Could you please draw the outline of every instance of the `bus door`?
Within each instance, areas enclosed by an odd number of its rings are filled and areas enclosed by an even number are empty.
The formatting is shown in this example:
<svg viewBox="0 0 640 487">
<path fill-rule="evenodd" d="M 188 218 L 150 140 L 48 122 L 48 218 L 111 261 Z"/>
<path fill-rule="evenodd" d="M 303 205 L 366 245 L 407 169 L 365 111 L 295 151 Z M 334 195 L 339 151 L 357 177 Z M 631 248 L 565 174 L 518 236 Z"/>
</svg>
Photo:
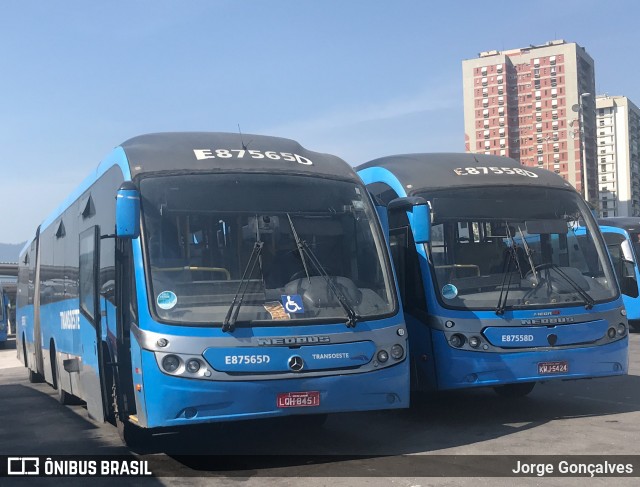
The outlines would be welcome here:
<svg viewBox="0 0 640 487">
<path fill-rule="evenodd" d="M 33 276 L 33 338 L 35 359 L 36 371 L 42 377 L 44 377 L 44 363 L 42 351 L 42 336 L 40 318 L 40 231 L 40 227 L 37 228 L 35 240 L 32 245 L 32 255 L 36 255 L 33 261 L 33 269 L 30 268 L 30 276 Z"/>
<path fill-rule="evenodd" d="M 65 362 L 64 367 L 67 372 L 79 372 L 81 386 L 89 415 L 99 421 L 104 421 L 103 390 L 101 378 L 102 336 L 102 321 L 98 290 L 98 286 L 100 271 L 100 232 L 98 226 L 93 226 L 80 234 L 79 251 L 79 297 L 80 311 L 90 326 L 83 329 L 82 324 L 80 331 L 82 343 L 82 366 L 71 360 Z"/>
<path fill-rule="evenodd" d="M 111 412 L 109 407 L 112 401 L 113 368 L 116 361 L 117 310 L 116 303 L 116 270 L 115 263 L 116 241 L 114 235 L 105 235 L 100 238 L 99 269 L 98 283 L 99 285 L 100 329 L 95 331 L 98 342 L 97 352 L 99 367 L 104 417 L 108 418 Z"/>
</svg>

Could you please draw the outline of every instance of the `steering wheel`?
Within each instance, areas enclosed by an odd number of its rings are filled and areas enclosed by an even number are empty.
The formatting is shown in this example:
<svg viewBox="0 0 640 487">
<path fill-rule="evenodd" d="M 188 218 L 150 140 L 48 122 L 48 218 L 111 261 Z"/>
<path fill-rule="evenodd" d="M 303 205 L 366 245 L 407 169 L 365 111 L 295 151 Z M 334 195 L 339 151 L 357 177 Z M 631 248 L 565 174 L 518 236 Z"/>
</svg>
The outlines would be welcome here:
<svg viewBox="0 0 640 487">
<path fill-rule="evenodd" d="M 289 279 L 289 282 L 299 279 L 308 277 L 306 272 L 303 268 L 303 270 L 298 271 L 291 275 Z M 320 276 L 321 274 L 314 268 L 309 268 L 309 276 Z M 332 276 L 336 275 L 331 268 L 325 267 L 325 272 L 326 270 L 327 275 Z"/>
<path fill-rule="evenodd" d="M 536 272 L 538 272 L 547 269 L 551 269 L 557 267 L 555 263 L 546 262 L 548 263 L 543 263 L 535 266 L 534 268 Z M 531 275 L 533 274 L 533 270 L 529 270 L 525 275 L 524 277 L 526 278 Z"/>
</svg>

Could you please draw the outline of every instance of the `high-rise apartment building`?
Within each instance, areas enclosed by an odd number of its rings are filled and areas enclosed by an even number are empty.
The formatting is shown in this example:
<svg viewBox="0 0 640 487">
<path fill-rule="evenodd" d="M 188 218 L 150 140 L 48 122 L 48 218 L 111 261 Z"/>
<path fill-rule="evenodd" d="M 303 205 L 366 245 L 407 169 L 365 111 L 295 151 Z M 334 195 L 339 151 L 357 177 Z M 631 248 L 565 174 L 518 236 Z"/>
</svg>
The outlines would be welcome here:
<svg viewBox="0 0 640 487">
<path fill-rule="evenodd" d="M 604 217 L 623 216 L 640 216 L 640 109 L 626 97 L 601 95 L 596 98 L 598 175 L 599 195 L 599 207 L 600 215 Z"/>
<path fill-rule="evenodd" d="M 579 44 L 557 40 L 541 45 L 502 51 L 481 52 L 478 58 L 463 61 L 463 72 L 465 139 L 466 151 L 471 152 L 508 156 L 520 161 L 523 165 L 541 167 L 559 173 L 592 203 L 597 204 L 597 193 L 595 91 L 594 61 Z"/>
</svg>

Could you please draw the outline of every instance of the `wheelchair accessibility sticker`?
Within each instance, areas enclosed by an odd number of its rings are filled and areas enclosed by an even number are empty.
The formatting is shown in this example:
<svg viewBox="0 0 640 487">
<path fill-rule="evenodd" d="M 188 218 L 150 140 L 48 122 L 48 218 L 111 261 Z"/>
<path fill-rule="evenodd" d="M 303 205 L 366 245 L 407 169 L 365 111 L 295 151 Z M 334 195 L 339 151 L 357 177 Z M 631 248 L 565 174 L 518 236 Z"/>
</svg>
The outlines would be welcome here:
<svg viewBox="0 0 640 487">
<path fill-rule="evenodd" d="M 302 298 L 301 296 L 296 294 L 297 295 L 281 295 L 282 304 L 284 308 L 287 313 L 304 313 L 304 308 Z"/>
</svg>

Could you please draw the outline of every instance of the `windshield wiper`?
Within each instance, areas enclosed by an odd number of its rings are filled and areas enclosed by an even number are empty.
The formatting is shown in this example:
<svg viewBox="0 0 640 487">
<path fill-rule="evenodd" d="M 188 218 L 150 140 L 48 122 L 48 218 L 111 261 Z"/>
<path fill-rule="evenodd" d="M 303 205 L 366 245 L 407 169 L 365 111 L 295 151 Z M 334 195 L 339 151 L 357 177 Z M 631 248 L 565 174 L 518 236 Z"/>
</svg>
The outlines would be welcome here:
<svg viewBox="0 0 640 487">
<path fill-rule="evenodd" d="M 230 332 L 235 329 L 235 325 L 243 299 L 249 286 L 251 276 L 260 257 L 264 243 L 261 241 L 256 241 L 253 248 L 243 273 L 237 290 L 225 317 L 222 327 L 222 332 Z"/>
<path fill-rule="evenodd" d="M 537 285 L 539 285 L 539 279 L 537 273 L 537 271 L 532 258 L 532 252 L 519 225 L 518 226 L 518 230 L 522 239 L 524 248 L 535 280 Z"/>
<path fill-rule="evenodd" d="M 503 267 L 503 276 L 498 303 L 494 312 L 498 315 L 503 315 L 506 308 L 506 304 L 508 299 L 508 295 L 511 283 L 512 275 L 510 271 L 511 261 L 513 261 L 518 272 L 521 278 L 523 273 L 520 267 L 517 255 L 517 246 L 513 236 L 507 223 L 505 222 L 506 233 L 510 243 L 507 248 L 507 255 L 508 259 Z M 505 292 L 505 282 L 507 278 L 508 273 L 508 279 Z"/>
<path fill-rule="evenodd" d="M 303 245 L 301 240 L 294 226 L 291 218 L 288 212 L 287 217 L 291 227 L 293 236 L 303 265 L 304 270 L 307 276 L 309 283 L 310 281 L 310 276 L 303 251 Z"/>
<path fill-rule="evenodd" d="M 347 299 L 332 280 L 314 253 L 305 241 L 300 239 L 296 231 L 290 216 L 287 214 L 293 233 L 295 239 L 299 249 L 305 270 L 310 283 L 310 277 L 303 254 L 305 253 L 318 272 L 324 279 L 327 285 L 337 298 L 340 304 L 347 316 L 346 326 L 350 328 L 355 327 L 357 323 L 361 318 L 349 303 Z"/>
<path fill-rule="evenodd" d="M 585 300 L 585 309 L 592 309 L 596 301 L 583 289 L 567 274 L 563 271 L 561 267 L 553 263 L 544 263 L 536 267 L 540 270 L 545 269 L 553 269 Z M 547 278 L 550 280 L 550 277 Z"/>
<path fill-rule="evenodd" d="M 495 309 L 496 315 L 503 315 L 506 308 L 506 304 L 508 299 L 508 295 L 511 283 L 512 275 L 510 271 L 512 259 L 515 262 L 517 269 L 518 267 L 517 257 L 512 246 L 507 249 L 507 259 L 503 269 L 503 276 L 498 303 Z M 505 289 L 505 282 L 507 279 L 508 274 L 508 281 L 506 284 L 506 292 Z M 503 293 L 504 295 L 504 302 L 503 299 Z"/>
</svg>

